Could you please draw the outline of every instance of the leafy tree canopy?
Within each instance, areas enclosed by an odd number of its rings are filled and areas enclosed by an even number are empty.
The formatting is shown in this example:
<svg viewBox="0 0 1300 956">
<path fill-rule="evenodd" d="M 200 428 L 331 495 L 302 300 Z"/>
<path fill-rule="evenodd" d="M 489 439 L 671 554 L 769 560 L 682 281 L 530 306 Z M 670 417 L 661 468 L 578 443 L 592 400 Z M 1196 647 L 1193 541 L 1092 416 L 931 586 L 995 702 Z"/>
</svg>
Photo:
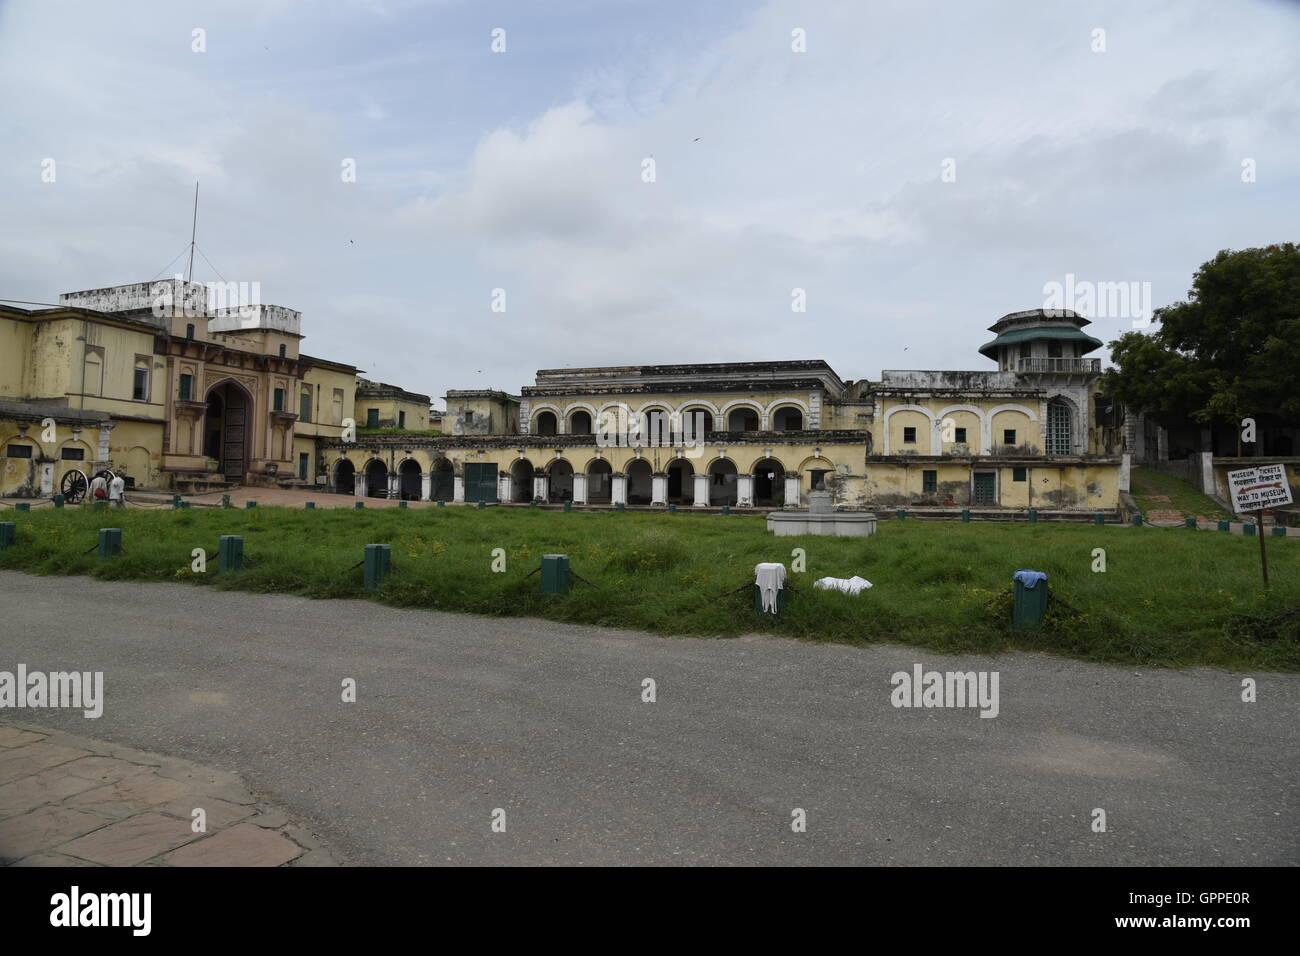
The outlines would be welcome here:
<svg viewBox="0 0 1300 956">
<path fill-rule="evenodd" d="M 1131 408 L 1148 410 L 1160 417 L 1183 417 L 1202 422 L 1271 414 L 1300 422 L 1300 246 L 1285 244 L 1220 253 L 1197 270 L 1187 299 L 1155 310 L 1153 320 L 1159 324 L 1155 333 L 1127 332 L 1109 344 L 1116 369 L 1108 370 L 1101 383 L 1105 393 Z"/>
</svg>

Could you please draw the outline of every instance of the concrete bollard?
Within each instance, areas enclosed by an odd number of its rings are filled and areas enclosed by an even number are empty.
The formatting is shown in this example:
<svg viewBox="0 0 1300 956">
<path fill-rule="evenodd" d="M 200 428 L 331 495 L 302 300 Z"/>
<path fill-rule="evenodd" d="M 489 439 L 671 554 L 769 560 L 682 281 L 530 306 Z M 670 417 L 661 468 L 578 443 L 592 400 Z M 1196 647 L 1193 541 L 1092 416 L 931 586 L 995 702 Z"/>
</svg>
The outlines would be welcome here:
<svg viewBox="0 0 1300 956">
<path fill-rule="evenodd" d="M 1271 530 L 1272 536 L 1279 537 L 1286 537 L 1286 528 L 1282 526 L 1274 526 Z"/>
<path fill-rule="evenodd" d="M 1217 530 L 1222 531 L 1230 531 L 1230 521 L 1222 519 L 1217 522 Z"/>
<path fill-rule="evenodd" d="M 399 509 L 408 509 L 408 502 L 405 500 L 401 500 L 398 505 Z"/>
<path fill-rule="evenodd" d="M 231 508 L 231 499 L 229 494 L 223 494 L 221 501 L 221 508 Z"/>
<path fill-rule="evenodd" d="M 445 501 L 441 499 L 437 501 L 436 506 L 439 507 L 445 507 L 446 503 Z"/>
<path fill-rule="evenodd" d="M 1028 510 L 1027 515 L 1028 523 L 1032 524 L 1036 524 L 1038 520 L 1038 514 L 1037 509 L 1031 509 Z"/>
<path fill-rule="evenodd" d="M 898 520 L 906 520 L 906 513 L 905 509 L 897 509 L 896 516 Z"/>
<path fill-rule="evenodd" d="M 305 510 L 316 510 L 316 503 L 313 501 L 306 501 L 304 507 Z"/>
<path fill-rule="evenodd" d="M 243 553 L 244 537 L 239 535 L 222 535 L 219 539 L 218 555 L 219 559 L 219 570 L 223 572 L 243 569 Z"/>
<path fill-rule="evenodd" d="M 375 544 L 366 544 L 364 558 L 364 588 L 369 589 L 376 589 L 391 570 L 391 546 L 387 544 Z"/>
<path fill-rule="evenodd" d="M 1131 525 L 1135 527 L 1141 527 L 1143 524 L 1143 516 L 1139 513 L 1131 516 Z"/>
<path fill-rule="evenodd" d="M 568 556 L 563 554 L 546 554 L 542 556 L 541 573 L 541 581 L 542 593 L 550 595 L 562 594 L 570 588 L 570 569 Z"/>
<path fill-rule="evenodd" d="M 970 516 L 970 509 L 962 509 L 961 514 L 961 521 L 964 523 L 969 523 L 971 519 Z"/>
<path fill-rule="evenodd" d="M 1049 597 L 1047 580 L 1040 580 L 1032 587 L 1027 587 L 1017 576 L 1013 581 L 1013 627 L 1018 628 L 1036 629 L 1041 626 L 1047 610 Z"/>
<path fill-rule="evenodd" d="M 536 499 L 529 501 L 529 508 L 534 509 L 538 508 L 538 504 Z"/>
<path fill-rule="evenodd" d="M 174 494 L 173 496 L 172 503 L 173 509 L 176 510 L 181 508 L 183 499 L 180 494 Z"/>
<path fill-rule="evenodd" d="M 731 513 L 729 505 L 723 505 L 720 513 L 724 516 L 729 516 Z"/>
<path fill-rule="evenodd" d="M 619 511 L 625 511 L 625 502 L 617 502 L 615 508 Z"/>
<path fill-rule="evenodd" d="M 1195 516 L 1187 516 L 1184 520 L 1184 527 L 1191 529 L 1197 529 L 1197 521 Z"/>
<path fill-rule="evenodd" d="M 354 510 L 364 510 L 365 506 L 365 501 L 357 501 L 354 505 Z"/>
<path fill-rule="evenodd" d="M 668 512 L 671 514 L 677 514 L 677 505 L 674 503 L 670 503 L 668 506 Z"/>
<path fill-rule="evenodd" d="M 486 503 L 481 500 L 477 502 L 477 509 L 483 509 L 486 507 Z"/>
<path fill-rule="evenodd" d="M 1093 517 L 1093 521 L 1094 525 L 1100 526 L 1105 524 L 1105 515 L 1102 513 L 1094 513 Z"/>
<path fill-rule="evenodd" d="M 122 552 L 123 530 L 116 528 L 103 528 L 99 530 L 98 543 L 98 555 L 101 559 L 117 556 Z"/>
<path fill-rule="evenodd" d="M 55 508 L 63 508 L 65 505 L 65 496 L 60 493 L 52 495 L 52 502 Z"/>
<path fill-rule="evenodd" d="M 563 512 L 572 512 L 572 501 L 566 500 L 563 504 Z"/>
<path fill-rule="evenodd" d="M 253 509 L 257 507 L 257 501 L 253 500 L 245 502 L 245 509 L 249 510 Z"/>
<path fill-rule="evenodd" d="M 1243 523 L 1242 531 L 1244 536 L 1250 537 L 1255 535 L 1255 525 L 1252 523 Z"/>
<path fill-rule="evenodd" d="M 29 502 L 19 502 L 15 504 L 15 509 L 20 512 L 30 512 L 31 506 Z"/>
<path fill-rule="evenodd" d="M 16 536 L 16 524 L 13 522 L 0 522 L 0 551 L 6 550 L 15 544 Z"/>
</svg>

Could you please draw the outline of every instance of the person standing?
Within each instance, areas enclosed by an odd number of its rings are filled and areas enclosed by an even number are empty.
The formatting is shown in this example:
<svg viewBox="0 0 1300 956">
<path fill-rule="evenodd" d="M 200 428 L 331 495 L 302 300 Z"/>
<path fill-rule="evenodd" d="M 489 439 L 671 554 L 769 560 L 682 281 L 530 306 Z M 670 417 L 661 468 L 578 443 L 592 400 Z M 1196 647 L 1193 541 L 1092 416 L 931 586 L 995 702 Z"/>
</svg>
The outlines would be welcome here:
<svg viewBox="0 0 1300 956">
<path fill-rule="evenodd" d="M 121 474 L 114 474 L 114 476 L 109 484 L 109 497 L 112 507 L 117 508 L 125 508 L 124 493 L 125 483 Z"/>
<path fill-rule="evenodd" d="M 89 484 L 89 495 L 91 503 L 108 499 L 108 481 L 101 475 L 96 475 Z"/>
</svg>

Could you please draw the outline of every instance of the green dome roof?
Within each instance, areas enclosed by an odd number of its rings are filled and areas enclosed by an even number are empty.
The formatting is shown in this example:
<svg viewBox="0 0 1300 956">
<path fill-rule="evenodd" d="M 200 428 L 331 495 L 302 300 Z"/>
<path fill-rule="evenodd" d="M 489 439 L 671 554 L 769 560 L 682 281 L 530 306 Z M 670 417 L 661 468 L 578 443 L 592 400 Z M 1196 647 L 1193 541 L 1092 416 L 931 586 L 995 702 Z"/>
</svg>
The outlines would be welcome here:
<svg viewBox="0 0 1300 956">
<path fill-rule="evenodd" d="M 1082 350 L 1083 355 L 1103 346 L 1102 342 L 1076 328 L 1061 326 L 1041 326 L 1037 327 L 1016 329 L 1001 334 L 993 340 L 979 348 L 979 352 L 989 358 L 996 360 L 996 350 L 1003 346 L 1041 339 L 1048 339 L 1062 341 L 1080 341 L 1088 343 L 1088 347 Z"/>
</svg>

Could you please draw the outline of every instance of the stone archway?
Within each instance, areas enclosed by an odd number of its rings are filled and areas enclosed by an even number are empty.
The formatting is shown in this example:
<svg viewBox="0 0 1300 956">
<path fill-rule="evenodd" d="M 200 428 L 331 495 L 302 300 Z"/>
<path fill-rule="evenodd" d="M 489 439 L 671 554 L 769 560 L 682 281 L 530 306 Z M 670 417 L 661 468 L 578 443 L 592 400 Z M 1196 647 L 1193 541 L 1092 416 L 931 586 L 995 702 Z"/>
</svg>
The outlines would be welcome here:
<svg viewBox="0 0 1300 956">
<path fill-rule="evenodd" d="M 252 430 L 254 403 L 248 392 L 233 380 L 226 380 L 209 389 L 206 396 L 207 407 L 204 418 L 204 456 L 217 460 L 219 473 L 231 482 L 242 483 L 246 480 L 249 456 L 254 436 Z"/>
<path fill-rule="evenodd" d="M 548 484 L 549 492 L 549 501 L 554 502 L 573 501 L 573 478 L 574 472 L 571 464 L 561 458 L 553 462 L 548 469 L 549 480 Z"/>
<path fill-rule="evenodd" d="M 753 503 L 760 507 L 776 506 L 784 504 L 784 481 L 785 473 L 783 465 L 775 459 L 767 458 L 759 461 L 754 465 L 753 474 L 754 478 Z"/>
<path fill-rule="evenodd" d="M 452 501 L 454 497 L 454 466 L 445 458 L 439 458 L 433 464 L 431 471 L 431 490 L 430 499 L 434 501 Z"/>
<path fill-rule="evenodd" d="M 373 459 L 365 467 L 366 489 L 366 496 L 373 498 L 388 498 L 388 470 L 385 464 L 379 459 Z"/>
<path fill-rule="evenodd" d="M 533 487 L 534 469 L 531 463 L 525 459 L 519 459 L 512 465 L 510 473 L 510 501 L 516 503 L 526 503 L 533 500 Z"/>
<path fill-rule="evenodd" d="M 691 503 L 694 499 L 694 469 L 690 462 L 684 459 L 674 459 L 669 464 L 667 470 L 667 501 L 674 504 Z"/>
<path fill-rule="evenodd" d="M 401 500 L 416 501 L 421 500 L 423 478 L 420 466 L 417 462 L 411 459 L 407 459 L 401 463 L 398 470 L 399 478 L 399 492 Z"/>
<path fill-rule="evenodd" d="M 635 459 L 628 464 L 626 469 L 627 485 L 627 505 L 649 505 L 652 500 L 653 490 L 652 469 L 648 461 L 641 459 Z"/>
<path fill-rule="evenodd" d="M 727 459 L 719 459 L 710 465 L 708 470 L 709 504 L 716 506 L 728 505 L 735 506 L 738 500 L 737 471 L 735 464 Z"/>
<path fill-rule="evenodd" d="M 612 469 L 609 463 L 603 460 L 592 461 L 587 470 L 587 502 L 595 504 L 609 504 L 612 499 Z"/>
<path fill-rule="evenodd" d="M 338 461 L 334 470 L 334 492 L 338 494 L 355 495 L 355 467 L 350 460 L 343 458 Z"/>
</svg>

